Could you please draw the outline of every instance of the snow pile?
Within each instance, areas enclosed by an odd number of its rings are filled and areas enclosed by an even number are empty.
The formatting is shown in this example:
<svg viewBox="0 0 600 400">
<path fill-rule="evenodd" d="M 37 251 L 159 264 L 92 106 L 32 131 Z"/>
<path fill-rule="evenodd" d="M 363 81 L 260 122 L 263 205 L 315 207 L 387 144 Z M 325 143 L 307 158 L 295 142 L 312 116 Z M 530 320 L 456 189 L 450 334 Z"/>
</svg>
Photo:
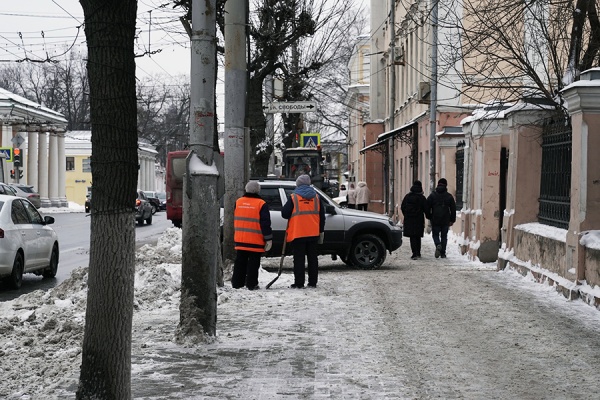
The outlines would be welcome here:
<svg viewBox="0 0 600 400">
<path fill-rule="evenodd" d="M 53 389 L 64 388 L 67 384 L 76 385 L 81 359 L 81 350 L 83 337 L 87 296 L 87 268 L 79 268 L 73 271 L 72 276 L 56 287 L 46 292 L 40 290 L 21 296 L 14 300 L 0 303 L 0 374 L 2 381 L 0 388 L 0 399 L 36 399 L 42 393 L 53 393 Z M 135 297 L 134 302 L 135 310 L 150 310 L 164 308 L 172 308 L 177 312 L 176 308 L 179 303 L 179 290 L 181 278 L 181 229 L 170 228 L 166 231 L 155 246 L 143 246 L 136 255 Z"/>
</svg>

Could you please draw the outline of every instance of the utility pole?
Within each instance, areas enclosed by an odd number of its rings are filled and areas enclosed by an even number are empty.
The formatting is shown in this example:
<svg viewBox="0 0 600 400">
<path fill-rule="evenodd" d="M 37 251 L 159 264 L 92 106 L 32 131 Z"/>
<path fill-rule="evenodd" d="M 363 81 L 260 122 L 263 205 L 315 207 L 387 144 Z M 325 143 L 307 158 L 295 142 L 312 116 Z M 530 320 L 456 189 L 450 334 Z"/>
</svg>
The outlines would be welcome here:
<svg viewBox="0 0 600 400">
<path fill-rule="evenodd" d="M 182 272 L 179 335 L 186 336 L 200 332 L 200 324 L 204 333 L 211 336 L 216 336 L 216 269 L 220 255 L 219 248 L 220 213 L 217 198 L 217 182 L 219 174 L 216 164 L 213 137 L 215 133 L 216 33 L 216 0 L 193 0 L 192 5 L 190 137 L 190 152 L 186 160 L 186 172 L 183 188 L 182 261 Z"/>
<path fill-rule="evenodd" d="M 247 0 L 228 0 L 225 4 L 225 136 L 224 140 L 225 148 L 225 187 L 224 210 L 223 243 L 223 254 L 225 260 L 235 260 L 233 212 L 236 200 L 243 195 L 246 182 L 248 178 L 248 163 L 245 148 L 245 129 L 247 80 L 246 69 L 246 32 Z"/>
<path fill-rule="evenodd" d="M 391 34 L 390 43 L 390 93 L 389 128 L 391 132 L 395 126 L 395 107 L 396 99 L 395 95 L 396 83 L 396 76 L 395 71 L 396 67 L 395 62 L 395 44 L 396 40 L 395 17 L 395 6 L 396 2 L 392 1 L 390 4 L 390 30 Z M 393 136 L 390 138 L 389 155 L 388 160 L 389 165 L 390 183 L 388 214 L 390 216 L 395 216 L 395 198 L 394 194 L 395 190 L 395 172 L 394 168 L 395 146 L 395 140 Z"/>
<path fill-rule="evenodd" d="M 437 102 L 437 84 L 438 78 L 437 74 L 438 42 L 438 0 L 433 0 L 432 5 L 431 19 L 432 37 L 431 62 L 431 68 L 430 111 L 430 191 L 434 190 L 436 186 L 436 138 Z"/>
</svg>

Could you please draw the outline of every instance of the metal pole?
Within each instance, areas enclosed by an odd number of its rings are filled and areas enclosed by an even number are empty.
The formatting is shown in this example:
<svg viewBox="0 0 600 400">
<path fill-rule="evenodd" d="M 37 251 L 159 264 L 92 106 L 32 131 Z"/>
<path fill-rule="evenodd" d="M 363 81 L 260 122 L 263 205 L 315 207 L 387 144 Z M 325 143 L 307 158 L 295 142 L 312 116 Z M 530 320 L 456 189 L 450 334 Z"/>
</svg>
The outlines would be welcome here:
<svg viewBox="0 0 600 400">
<path fill-rule="evenodd" d="M 396 40 L 395 17 L 395 6 L 396 2 L 392 1 L 390 4 L 390 24 L 391 28 L 390 49 L 390 59 L 391 63 L 390 68 L 390 94 L 389 127 L 390 131 L 394 129 L 395 125 L 395 108 L 396 100 L 395 91 L 396 87 L 395 44 Z M 390 179 L 388 214 L 390 216 L 394 216 L 395 212 L 395 198 L 394 194 L 395 190 L 395 171 L 394 167 L 395 149 L 395 141 L 393 135 L 390 139 L 388 163 Z"/>
<path fill-rule="evenodd" d="M 217 181 L 219 174 L 216 164 L 213 143 L 213 137 L 215 133 L 216 31 L 215 0 L 193 0 L 192 7 L 190 122 L 190 153 L 186 161 L 186 173 L 183 190 L 182 272 L 180 319 L 180 328 L 182 332 L 194 332 L 198 324 L 202 325 L 204 333 L 212 336 L 216 335 L 216 269 L 219 253 L 219 205 L 217 199 Z"/>
<path fill-rule="evenodd" d="M 433 0 L 431 16 L 432 20 L 431 24 L 432 32 L 431 66 L 431 75 L 430 106 L 430 191 L 434 190 L 436 186 L 436 134 L 437 130 L 436 126 L 437 114 L 437 82 L 438 78 L 437 74 L 438 40 L 438 0 Z"/>
<path fill-rule="evenodd" d="M 225 4 L 225 136 L 225 168 L 224 228 L 223 247 L 224 259 L 234 260 L 235 256 L 234 243 L 233 214 L 235 202 L 244 192 L 245 183 L 248 177 L 248 165 L 245 148 L 245 130 L 247 78 L 246 71 L 246 16 L 247 0 L 228 0 Z"/>
</svg>

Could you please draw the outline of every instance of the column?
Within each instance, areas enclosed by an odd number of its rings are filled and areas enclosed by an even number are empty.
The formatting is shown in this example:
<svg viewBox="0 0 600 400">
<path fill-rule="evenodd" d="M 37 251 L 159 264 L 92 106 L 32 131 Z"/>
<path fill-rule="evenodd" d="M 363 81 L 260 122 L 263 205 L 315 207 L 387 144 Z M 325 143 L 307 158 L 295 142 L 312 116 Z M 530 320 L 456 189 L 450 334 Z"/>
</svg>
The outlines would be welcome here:
<svg viewBox="0 0 600 400">
<path fill-rule="evenodd" d="M 38 139 L 39 139 L 38 146 L 38 158 L 39 162 L 37 167 L 38 171 L 38 189 L 42 203 L 42 207 L 50 207 L 51 203 L 49 199 L 48 186 L 48 136 L 47 132 L 40 132 Z"/>
<path fill-rule="evenodd" d="M 597 230 L 600 225 L 600 181 L 598 172 L 600 168 L 600 159 L 597 155 L 600 144 L 600 67 L 583 72 L 579 81 L 574 83 L 563 90 L 571 118 L 572 130 L 571 202 L 570 213 L 570 220 L 566 238 L 566 272 L 575 271 L 574 277 L 576 281 L 586 280 L 589 285 L 600 285 L 600 269 L 593 256 L 594 252 L 587 249 L 580 243 L 584 232 Z M 591 255 L 585 256 L 589 250 Z"/>
<path fill-rule="evenodd" d="M 56 132 L 50 130 L 49 135 L 48 169 L 48 190 L 49 200 L 52 207 L 60 207 L 60 202 L 58 196 L 58 142 Z"/>
<path fill-rule="evenodd" d="M 68 201 L 66 197 L 66 166 L 65 143 L 65 130 L 57 130 L 58 150 L 58 196 L 60 204 L 60 207 L 68 207 Z"/>
<path fill-rule="evenodd" d="M 33 185 L 39 192 L 38 172 L 37 165 L 38 167 L 38 132 L 34 130 L 30 130 L 28 133 L 27 150 L 26 159 L 27 171 L 26 180 L 29 185 Z"/>
</svg>

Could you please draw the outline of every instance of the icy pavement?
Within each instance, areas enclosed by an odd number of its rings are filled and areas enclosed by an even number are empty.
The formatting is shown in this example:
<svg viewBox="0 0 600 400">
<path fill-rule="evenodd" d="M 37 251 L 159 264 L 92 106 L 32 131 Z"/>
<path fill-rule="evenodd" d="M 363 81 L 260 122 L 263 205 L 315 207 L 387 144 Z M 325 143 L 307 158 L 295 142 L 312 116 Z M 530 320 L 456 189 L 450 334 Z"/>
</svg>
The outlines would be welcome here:
<svg viewBox="0 0 600 400">
<path fill-rule="evenodd" d="M 348 269 L 342 262 L 321 257 L 318 289 L 288 289 L 292 281 L 291 257 L 286 258 L 284 273 L 269 290 L 232 290 L 229 283 L 219 290 L 218 339 L 212 343 L 184 347 L 172 341 L 179 317 L 180 231 L 171 228 L 155 247 L 146 246 L 138 252 L 132 358 L 132 392 L 135 399 L 540 399 L 587 399 L 596 397 L 600 373 L 596 367 L 600 354 L 600 312 L 580 301 L 568 301 L 549 288 L 510 272 L 495 272 L 495 265 L 469 262 L 450 247 L 448 259 L 434 259 L 431 237 L 424 237 L 423 259 L 411 262 L 408 241 L 377 270 Z M 0 375 L 0 397 L 12 399 L 74 399 L 78 375 L 83 313 L 85 309 L 85 276 L 84 272 L 47 294 L 35 293 L 10 302 L 0 303 Z M 260 279 L 263 288 L 275 275 L 280 259 L 264 259 Z"/>
</svg>

